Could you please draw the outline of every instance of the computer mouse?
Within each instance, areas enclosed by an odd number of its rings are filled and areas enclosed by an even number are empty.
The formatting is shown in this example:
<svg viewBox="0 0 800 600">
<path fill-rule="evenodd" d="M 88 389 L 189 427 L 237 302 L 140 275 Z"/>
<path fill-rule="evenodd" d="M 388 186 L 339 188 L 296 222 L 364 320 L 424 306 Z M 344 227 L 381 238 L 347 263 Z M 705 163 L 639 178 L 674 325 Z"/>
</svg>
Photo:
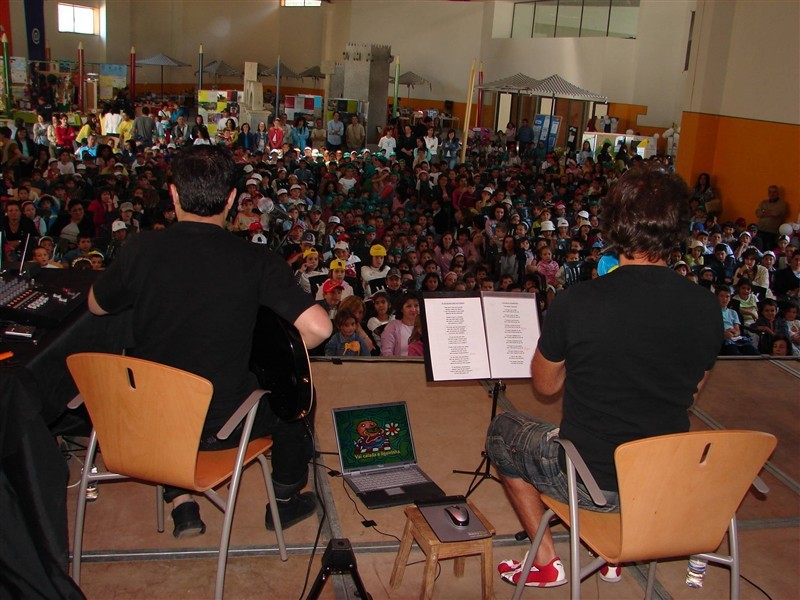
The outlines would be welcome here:
<svg viewBox="0 0 800 600">
<path fill-rule="evenodd" d="M 455 526 L 464 527 L 469 524 L 469 514 L 465 507 L 454 505 L 446 508 L 445 510 Z"/>
</svg>

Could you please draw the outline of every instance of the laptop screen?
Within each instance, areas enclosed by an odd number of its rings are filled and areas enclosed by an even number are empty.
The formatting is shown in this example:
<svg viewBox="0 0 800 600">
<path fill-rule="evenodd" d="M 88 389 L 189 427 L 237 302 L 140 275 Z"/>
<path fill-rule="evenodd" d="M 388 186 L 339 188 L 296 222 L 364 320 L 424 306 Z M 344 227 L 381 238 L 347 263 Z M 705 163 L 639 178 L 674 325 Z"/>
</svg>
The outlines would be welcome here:
<svg viewBox="0 0 800 600">
<path fill-rule="evenodd" d="M 386 466 L 395 466 L 416 461 L 406 406 L 405 402 L 333 409 L 333 416 L 340 454 L 341 464 L 344 473 L 361 470 Z"/>
</svg>

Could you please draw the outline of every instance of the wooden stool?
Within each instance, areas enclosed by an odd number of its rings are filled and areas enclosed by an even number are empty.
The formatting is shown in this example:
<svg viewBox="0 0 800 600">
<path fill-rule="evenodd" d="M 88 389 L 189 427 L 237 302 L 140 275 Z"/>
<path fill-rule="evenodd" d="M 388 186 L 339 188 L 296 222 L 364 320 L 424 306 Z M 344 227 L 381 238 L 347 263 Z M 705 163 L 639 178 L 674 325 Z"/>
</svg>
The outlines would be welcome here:
<svg viewBox="0 0 800 600">
<path fill-rule="evenodd" d="M 422 514 L 416 506 L 409 506 L 404 510 L 407 517 L 405 529 L 390 580 L 390 587 L 396 587 L 401 583 L 412 546 L 412 541 L 416 541 L 418 546 L 426 555 L 423 586 L 420 598 L 429 600 L 432 596 L 438 560 L 454 558 L 454 573 L 458 578 L 464 575 L 465 556 L 480 554 L 481 561 L 482 599 L 487 600 L 492 599 L 493 579 L 493 537 L 480 539 L 446 543 L 440 541 Z M 496 530 L 468 499 L 468 506 L 493 536 Z"/>
</svg>

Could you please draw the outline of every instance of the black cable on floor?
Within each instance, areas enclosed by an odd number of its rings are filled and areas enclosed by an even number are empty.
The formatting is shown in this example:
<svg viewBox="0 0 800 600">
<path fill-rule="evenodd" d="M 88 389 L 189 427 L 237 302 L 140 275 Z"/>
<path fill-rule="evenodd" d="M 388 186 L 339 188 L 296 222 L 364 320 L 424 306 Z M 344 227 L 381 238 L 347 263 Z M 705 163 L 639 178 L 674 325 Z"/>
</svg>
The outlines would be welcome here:
<svg viewBox="0 0 800 600">
<path fill-rule="evenodd" d="M 342 478 L 342 486 L 348 498 L 354 506 L 358 514 L 362 519 L 362 523 L 375 523 L 372 520 L 367 518 L 360 510 L 356 502 L 351 495 L 343 476 Z M 392 538 L 399 543 L 402 541 L 395 535 L 383 532 L 377 528 L 377 524 L 367 525 L 383 536 Z"/>
<path fill-rule="evenodd" d="M 754 587 L 761 592 L 764 596 L 770 600 L 773 600 L 771 596 L 762 588 L 752 581 L 743 575 L 741 573 L 739 577 Z"/>
</svg>

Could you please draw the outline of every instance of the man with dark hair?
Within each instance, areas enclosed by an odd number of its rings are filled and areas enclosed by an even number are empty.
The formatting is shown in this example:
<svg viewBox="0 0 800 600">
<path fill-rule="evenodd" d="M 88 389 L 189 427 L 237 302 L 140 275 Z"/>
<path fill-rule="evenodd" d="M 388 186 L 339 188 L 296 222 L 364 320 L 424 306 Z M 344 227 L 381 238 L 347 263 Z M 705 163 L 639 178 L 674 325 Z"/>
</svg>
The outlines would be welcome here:
<svg viewBox="0 0 800 600">
<path fill-rule="evenodd" d="M 149 147 L 153 145 L 153 137 L 156 127 L 155 121 L 150 115 L 150 108 L 146 106 L 141 109 L 142 114 L 133 121 L 133 137 L 136 142 L 141 142 L 144 147 Z"/>
<path fill-rule="evenodd" d="M 580 506 L 594 511 L 618 511 L 619 498 L 613 453 L 617 446 L 637 439 L 689 430 L 688 411 L 713 365 L 723 339 L 720 309 L 712 294 L 667 268 L 666 259 L 680 240 L 682 219 L 688 206 L 688 188 L 679 177 L 654 168 L 636 167 L 622 176 L 603 202 L 604 238 L 616 247 L 621 266 L 603 277 L 575 285 L 557 295 L 548 311 L 531 367 L 534 392 L 548 398 L 563 392 L 563 417 L 559 428 L 518 412 L 506 412 L 494 419 L 488 431 L 487 452 L 496 467 L 513 507 L 532 540 L 545 509 L 540 497 L 541 492 L 567 502 L 565 459 L 555 438 L 569 439 L 581 454 L 608 501 L 606 507 L 596 507 L 583 486 L 579 490 Z M 566 584 L 566 575 L 548 530 L 541 542 L 530 573 L 521 574 L 521 564 L 512 560 L 502 562 L 498 568 L 505 580 L 515 583 L 523 576 L 528 586 L 549 587 Z M 620 579 L 619 565 L 605 565 L 599 575 L 608 582 Z"/>
<path fill-rule="evenodd" d="M 96 281 L 89 295 L 89 309 L 96 314 L 117 313 L 131 308 L 135 339 L 134 356 L 182 369 L 210 379 L 215 390 L 204 427 L 200 450 L 216 450 L 238 446 L 238 439 L 220 440 L 214 435 L 258 384 L 248 367 L 253 331 L 259 306 L 264 305 L 297 328 L 310 349 L 328 338 L 332 329 L 326 312 L 296 285 L 287 264 L 260 244 L 252 244 L 225 231 L 225 218 L 236 196 L 234 163 L 231 154 L 223 147 L 202 145 L 184 149 L 171 162 L 173 178 L 169 187 L 179 221 L 168 229 L 139 233 L 124 246 L 108 270 Z M 304 421 L 285 422 L 278 419 L 267 404 L 261 403 L 253 430 L 253 436 L 273 435 L 272 465 L 276 496 L 283 527 L 287 527 L 313 514 L 316 504 L 312 493 L 300 493 L 307 483 L 308 461 L 314 452 Z M 205 532 L 198 507 L 187 490 L 166 487 L 165 500 L 173 502 L 174 535 L 182 538 Z M 267 509 L 266 528 L 273 528 L 271 514 Z"/>
</svg>

